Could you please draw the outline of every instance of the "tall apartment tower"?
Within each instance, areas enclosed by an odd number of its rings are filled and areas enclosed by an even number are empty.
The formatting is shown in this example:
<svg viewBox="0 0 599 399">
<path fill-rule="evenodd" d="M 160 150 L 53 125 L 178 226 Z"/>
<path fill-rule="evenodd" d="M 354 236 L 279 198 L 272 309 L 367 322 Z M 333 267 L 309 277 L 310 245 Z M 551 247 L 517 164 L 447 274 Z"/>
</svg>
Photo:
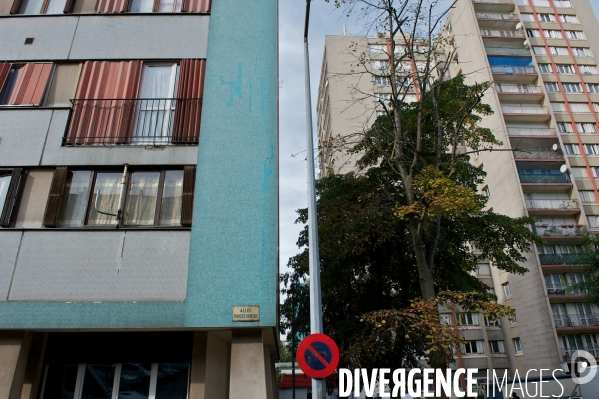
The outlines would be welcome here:
<svg viewBox="0 0 599 399">
<path fill-rule="evenodd" d="M 277 2 L 273 0 L 239 1 L 229 0 L 0 0 L 0 398 L 42 399 L 59 398 L 275 398 L 274 360 L 277 356 L 278 251 L 277 214 L 278 167 L 277 74 Z"/>
<path fill-rule="evenodd" d="M 477 274 L 497 295 L 498 301 L 517 309 L 517 318 L 496 323 L 473 314 L 457 314 L 467 343 L 458 356 L 459 366 L 481 368 L 481 379 L 491 369 L 525 372 L 531 369 L 555 369 L 571 363 L 574 350 L 586 350 L 599 359 L 599 309 L 588 302 L 582 291 L 570 289 L 572 284 L 582 280 L 587 267 L 577 261 L 582 235 L 599 229 L 599 196 L 596 180 L 599 176 L 599 70 L 595 56 L 599 56 L 599 25 L 588 0 L 458 0 L 450 12 L 442 34 L 450 41 L 453 57 L 446 60 L 450 76 L 464 75 L 467 83 L 491 81 L 495 84 L 483 100 L 492 106 L 495 114 L 484 117 L 482 125 L 491 129 L 507 151 L 480 151 L 471 160 L 487 172 L 486 184 L 479 189 L 489 197 L 489 207 L 496 212 L 514 217 L 535 216 L 541 220 L 532 227 L 548 244 L 534 248 L 523 265 L 530 271 L 522 276 L 502 272 L 487 263 L 480 264 Z M 334 36 L 326 39 L 317 109 L 319 138 L 324 143 L 331 137 L 353 133 L 371 125 L 378 113 L 374 102 L 390 90 L 386 82 L 353 74 L 355 62 L 348 47 L 359 41 L 373 61 L 373 70 L 380 57 L 377 48 L 381 38 Z M 352 159 L 343 153 L 332 152 L 321 155 L 321 173 L 353 171 Z M 356 93 L 368 93 L 369 100 L 355 98 Z"/>
</svg>

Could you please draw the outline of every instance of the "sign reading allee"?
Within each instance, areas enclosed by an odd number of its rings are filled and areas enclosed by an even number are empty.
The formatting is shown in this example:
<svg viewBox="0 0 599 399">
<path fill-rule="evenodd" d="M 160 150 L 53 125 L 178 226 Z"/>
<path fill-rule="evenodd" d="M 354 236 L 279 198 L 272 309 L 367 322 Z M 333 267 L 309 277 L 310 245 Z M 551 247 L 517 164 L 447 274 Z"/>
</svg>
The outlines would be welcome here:
<svg viewBox="0 0 599 399">
<path fill-rule="evenodd" d="M 232 313 L 232 322 L 260 321 L 260 306 L 233 306 Z"/>
</svg>

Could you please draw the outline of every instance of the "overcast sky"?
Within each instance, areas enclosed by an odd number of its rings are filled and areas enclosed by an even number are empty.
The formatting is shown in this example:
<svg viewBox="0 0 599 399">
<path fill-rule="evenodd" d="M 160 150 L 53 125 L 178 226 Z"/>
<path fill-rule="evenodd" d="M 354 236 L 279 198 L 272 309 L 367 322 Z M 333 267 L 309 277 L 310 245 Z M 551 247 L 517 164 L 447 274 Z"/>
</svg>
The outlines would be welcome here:
<svg viewBox="0 0 599 399">
<path fill-rule="evenodd" d="M 286 271 L 288 259 L 299 252 L 296 243 L 301 226 L 294 224 L 297 214 L 294 210 L 307 207 L 307 181 L 306 160 L 304 74 L 303 32 L 305 9 L 305 0 L 279 0 L 279 110 L 280 124 L 279 128 L 280 142 L 279 152 L 280 162 L 280 266 L 281 272 Z M 348 34 L 362 34 L 362 28 L 352 21 L 348 21 L 333 5 L 322 0 L 314 0 L 311 5 L 309 36 L 310 64 L 313 118 L 315 120 L 315 108 L 324 44 L 325 35 L 342 35 L 344 23 Z M 599 0 L 589 0 L 595 9 L 595 14 L 599 16 Z M 318 134 L 314 125 L 314 135 Z"/>
</svg>

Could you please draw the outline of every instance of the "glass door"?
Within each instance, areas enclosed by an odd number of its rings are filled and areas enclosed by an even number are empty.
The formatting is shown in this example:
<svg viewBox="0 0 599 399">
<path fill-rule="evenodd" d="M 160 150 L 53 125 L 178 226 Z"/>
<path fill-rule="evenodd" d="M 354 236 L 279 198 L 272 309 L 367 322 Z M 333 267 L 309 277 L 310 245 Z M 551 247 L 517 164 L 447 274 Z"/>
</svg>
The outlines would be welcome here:
<svg viewBox="0 0 599 399">
<path fill-rule="evenodd" d="M 178 64 L 161 64 L 159 65 L 147 65 L 143 68 L 139 92 L 136 107 L 136 115 L 131 139 L 131 143 L 136 144 L 158 144 L 163 145 L 170 142 L 172 127 L 172 123 L 176 102 L 174 98 L 178 76 Z"/>
</svg>

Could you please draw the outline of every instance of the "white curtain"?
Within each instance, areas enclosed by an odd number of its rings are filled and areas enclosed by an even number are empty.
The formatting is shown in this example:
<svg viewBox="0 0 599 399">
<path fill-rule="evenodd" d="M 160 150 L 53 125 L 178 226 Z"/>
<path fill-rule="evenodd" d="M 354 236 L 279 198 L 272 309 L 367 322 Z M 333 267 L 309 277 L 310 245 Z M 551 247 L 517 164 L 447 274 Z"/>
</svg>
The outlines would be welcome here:
<svg viewBox="0 0 599 399">
<path fill-rule="evenodd" d="M 165 176 L 164 186 L 160 216 L 160 225 L 181 225 L 181 211 L 183 187 L 183 170 L 180 171 L 166 171 Z"/>
<path fill-rule="evenodd" d="M 66 3 L 66 0 L 50 0 L 49 4 L 46 11 L 46 14 L 63 14 Z"/>
<path fill-rule="evenodd" d="M 125 214 L 125 224 L 136 225 L 153 225 L 156 211 L 156 205 L 157 201 L 160 176 L 160 172 L 136 172 L 131 174 L 131 180 Z"/>
<path fill-rule="evenodd" d="M 66 227 L 74 227 L 84 225 L 89 195 L 91 171 L 75 171 L 69 173 L 67 180 L 60 218 L 60 225 Z"/>
<path fill-rule="evenodd" d="M 98 173 L 91 201 L 88 222 L 89 225 L 103 225 L 116 224 L 116 217 L 98 212 L 96 208 L 103 212 L 116 214 L 119 208 L 120 190 L 121 185 L 120 182 L 122 175 L 121 173 Z"/>
</svg>

